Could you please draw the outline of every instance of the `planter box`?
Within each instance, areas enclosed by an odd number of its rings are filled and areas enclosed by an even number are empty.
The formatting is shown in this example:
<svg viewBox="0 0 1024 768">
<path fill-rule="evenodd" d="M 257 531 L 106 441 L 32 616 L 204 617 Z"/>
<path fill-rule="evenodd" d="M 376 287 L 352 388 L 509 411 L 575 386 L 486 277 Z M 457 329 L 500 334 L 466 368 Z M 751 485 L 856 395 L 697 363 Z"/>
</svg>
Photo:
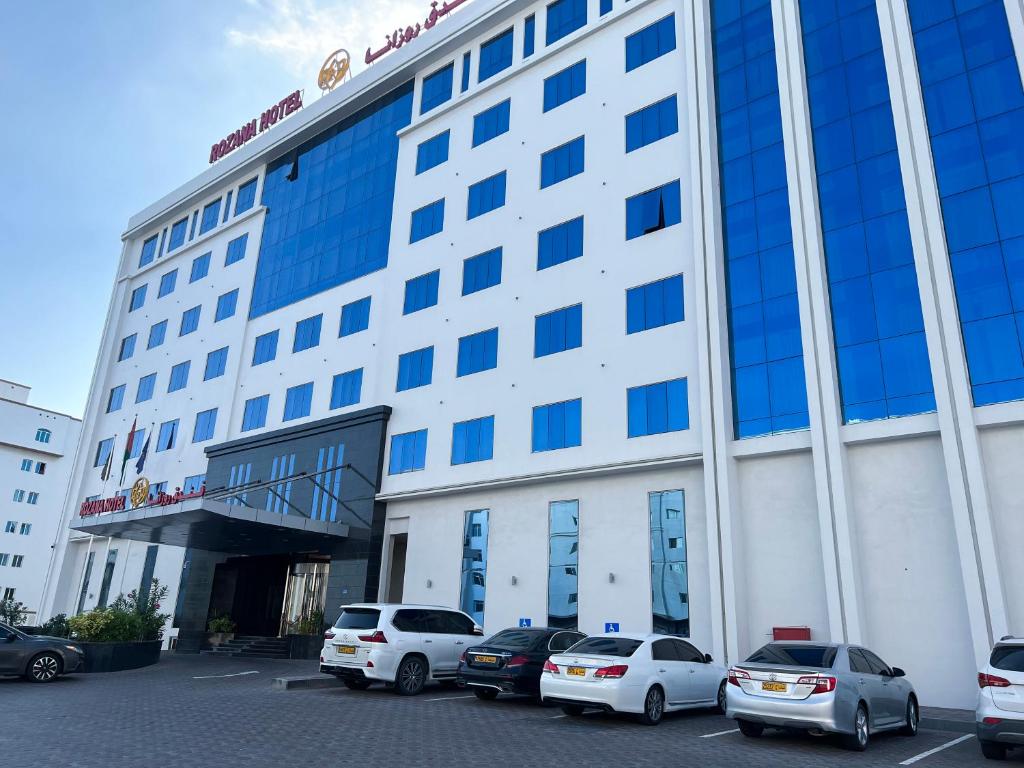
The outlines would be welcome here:
<svg viewBox="0 0 1024 768">
<path fill-rule="evenodd" d="M 161 640 L 153 641 L 117 643 L 77 643 L 84 651 L 84 665 L 80 671 L 88 673 L 110 672 L 134 669 L 152 665 L 159 661 L 162 644 Z"/>
<path fill-rule="evenodd" d="M 322 635 L 299 635 L 291 634 L 287 636 L 289 643 L 289 658 L 296 659 L 318 660 L 324 643 Z"/>
</svg>

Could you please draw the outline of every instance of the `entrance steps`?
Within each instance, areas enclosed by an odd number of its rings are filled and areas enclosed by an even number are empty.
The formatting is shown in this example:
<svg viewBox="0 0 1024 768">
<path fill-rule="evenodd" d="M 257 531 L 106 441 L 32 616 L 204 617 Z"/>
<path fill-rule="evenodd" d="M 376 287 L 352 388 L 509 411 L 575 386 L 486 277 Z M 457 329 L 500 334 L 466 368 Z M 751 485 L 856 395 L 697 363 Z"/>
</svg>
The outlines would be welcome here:
<svg viewBox="0 0 1024 768">
<path fill-rule="evenodd" d="M 286 638 L 251 636 L 239 635 L 230 640 L 215 647 L 199 651 L 203 655 L 279 659 L 289 659 L 290 642 Z"/>
</svg>

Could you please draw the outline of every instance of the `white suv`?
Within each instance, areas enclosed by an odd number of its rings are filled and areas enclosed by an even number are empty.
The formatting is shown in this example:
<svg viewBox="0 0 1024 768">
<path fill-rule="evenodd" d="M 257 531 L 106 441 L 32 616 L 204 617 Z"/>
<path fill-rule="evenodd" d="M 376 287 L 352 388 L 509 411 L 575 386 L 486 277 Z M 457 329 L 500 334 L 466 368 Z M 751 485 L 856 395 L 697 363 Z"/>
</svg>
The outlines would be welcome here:
<svg viewBox="0 0 1024 768">
<path fill-rule="evenodd" d="M 1004 637 L 993 648 L 988 665 L 979 672 L 978 683 L 980 688 L 976 716 L 977 734 L 982 752 L 986 758 L 1001 760 L 1005 758 L 1008 748 L 1024 747 L 1024 638 Z"/>
<path fill-rule="evenodd" d="M 452 609 L 434 606 L 391 604 L 356 604 L 345 606 L 335 625 L 325 633 L 325 640 L 320 659 L 320 671 L 338 676 L 349 689 L 364 690 L 373 682 L 392 684 L 400 695 L 417 695 L 429 679 L 454 682 L 460 657 L 466 647 L 483 635 L 483 631 L 470 616 Z"/>
</svg>

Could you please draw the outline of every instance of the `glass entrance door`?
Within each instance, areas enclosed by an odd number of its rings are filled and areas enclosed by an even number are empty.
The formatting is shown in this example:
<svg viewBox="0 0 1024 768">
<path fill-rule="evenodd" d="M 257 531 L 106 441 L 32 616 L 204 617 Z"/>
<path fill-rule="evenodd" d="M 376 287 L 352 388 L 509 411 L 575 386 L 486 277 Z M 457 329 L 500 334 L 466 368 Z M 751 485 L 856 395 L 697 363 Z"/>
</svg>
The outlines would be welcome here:
<svg viewBox="0 0 1024 768">
<path fill-rule="evenodd" d="M 323 614 L 330 563 L 327 559 L 293 563 L 288 574 L 281 620 L 280 635 L 297 634 L 309 635 L 320 634 L 323 628 Z"/>
</svg>

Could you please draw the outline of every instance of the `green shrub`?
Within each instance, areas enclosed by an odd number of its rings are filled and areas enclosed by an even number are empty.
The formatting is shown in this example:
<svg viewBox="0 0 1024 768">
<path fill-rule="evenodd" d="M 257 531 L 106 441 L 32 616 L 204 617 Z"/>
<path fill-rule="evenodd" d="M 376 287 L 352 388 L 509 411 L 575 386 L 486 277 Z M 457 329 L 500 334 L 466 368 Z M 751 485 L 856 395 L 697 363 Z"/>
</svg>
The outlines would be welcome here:
<svg viewBox="0 0 1024 768">
<path fill-rule="evenodd" d="M 46 636 L 66 638 L 70 637 L 70 628 L 68 618 L 65 614 L 58 614 L 45 622 L 40 629 L 40 633 Z"/>
<path fill-rule="evenodd" d="M 214 633 L 234 633 L 237 627 L 236 623 L 232 621 L 229 615 L 225 614 L 216 614 L 208 621 L 207 631 Z"/>
<path fill-rule="evenodd" d="M 25 606 L 22 602 L 13 600 L 13 598 L 0 600 L 0 620 L 10 625 L 16 627 L 23 624 L 28 614 Z"/>
<path fill-rule="evenodd" d="M 134 591 L 126 595 L 119 595 L 108 608 L 102 608 L 68 619 L 68 624 L 74 637 L 84 642 L 126 642 L 158 640 L 162 638 L 163 628 L 170 614 L 158 613 L 162 601 L 167 598 L 168 588 L 161 585 L 155 578 L 147 595 L 141 597 Z"/>
</svg>

